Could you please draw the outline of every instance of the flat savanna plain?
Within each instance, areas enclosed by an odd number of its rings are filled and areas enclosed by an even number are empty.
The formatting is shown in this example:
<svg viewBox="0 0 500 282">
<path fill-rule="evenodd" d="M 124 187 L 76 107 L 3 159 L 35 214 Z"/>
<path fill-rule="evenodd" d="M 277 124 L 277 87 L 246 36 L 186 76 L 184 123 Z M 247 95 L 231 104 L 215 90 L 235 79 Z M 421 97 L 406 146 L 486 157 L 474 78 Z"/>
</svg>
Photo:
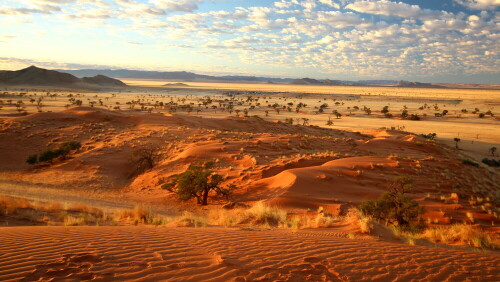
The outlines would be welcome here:
<svg viewBox="0 0 500 282">
<path fill-rule="evenodd" d="M 10 214 L 2 215 L 4 225 L 38 225 L 27 227 L 4 227 L 0 229 L 0 279 L 68 279 L 123 280 L 127 279 L 174 280 L 289 280 L 302 281 L 413 280 L 499 280 L 498 255 L 493 246 L 477 254 L 462 245 L 482 246 L 486 244 L 459 238 L 433 239 L 394 233 L 375 222 L 367 232 L 366 222 L 345 214 L 347 209 L 383 194 L 393 176 L 410 176 L 414 181 L 413 198 L 426 209 L 423 218 L 428 230 L 441 230 L 457 224 L 467 226 L 468 233 L 482 230 L 491 245 L 498 241 L 499 169 L 480 163 L 483 158 L 499 159 L 489 148 L 500 146 L 498 111 L 500 90 L 471 89 L 316 86 L 123 80 L 132 87 L 95 92 L 54 89 L 6 89 L 1 93 L 0 162 L 0 192 L 6 196 L 26 198 L 30 203 L 17 204 L 24 215 L 29 210 L 32 216 L 20 218 Z M 180 200 L 160 186 L 190 165 L 201 161 L 216 161 L 214 171 L 223 177 L 223 185 L 236 187 L 228 199 L 211 195 L 208 208 Z M 281 221 L 262 223 L 241 211 L 221 209 L 230 202 L 248 206 L 259 202 L 286 211 Z M 66 157 L 47 164 L 27 165 L 26 157 L 73 139 L 83 146 Z M 154 167 L 139 172 L 134 166 L 134 155 L 139 149 L 160 146 Z M 404 110 L 421 118 L 416 120 L 400 117 Z M 94 207 L 114 216 L 105 216 L 81 205 Z M 124 226 L 40 226 L 45 225 L 75 225 L 128 225 Z M 436 141 L 418 134 L 437 133 Z M 145 217 L 136 205 L 150 207 Z M 380 112 L 386 105 L 392 118 Z M 463 160 L 477 163 L 479 167 L 466 164 Z"/>
</svg>

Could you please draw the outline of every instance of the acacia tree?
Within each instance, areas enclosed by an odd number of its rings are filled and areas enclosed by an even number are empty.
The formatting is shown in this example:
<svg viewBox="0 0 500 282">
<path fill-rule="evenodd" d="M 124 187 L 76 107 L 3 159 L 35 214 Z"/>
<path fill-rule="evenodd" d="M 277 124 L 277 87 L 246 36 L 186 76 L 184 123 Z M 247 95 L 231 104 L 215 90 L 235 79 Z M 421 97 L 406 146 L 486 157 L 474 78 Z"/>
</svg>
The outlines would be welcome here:
<svg viewBox="0 0 500 282">
<path fill-rule="evenodd" d="M 234 186 L 232 185 L 228 188 L 223 188 L 218 185 L 223 181 L 222 176 L 213 173 L 211 169 L 215 162 L 206 162 L 199 164 L 191 164 L 186 171 L 174 177 L 171 182 L 164 184 L 162 188 L 172 192 L 176 193 L 180 200 L 186 201 L 193 198 L 197 198 L 197 203 L 203 205 L 207 205 L 209 193 L 213 191 L 218 195 L 222 195 L 227 197 Z"/>
<path fill-rule="evenodd" d="M 388 187 L 389 191 L 385 193 L 376 200 L 366 201 L 359 206 L 360 211 L 364 214 L 372 217 L 376 220 L 382 221 L 399 226 L 407 227 L 410 226 L 419 220 L 423 210 L 418 204 L 418 203 L 406 194 L 412 190 L 413 186 L 412 184 L 413 180 L 409 177 L 395 177 Z"/>
</svg>

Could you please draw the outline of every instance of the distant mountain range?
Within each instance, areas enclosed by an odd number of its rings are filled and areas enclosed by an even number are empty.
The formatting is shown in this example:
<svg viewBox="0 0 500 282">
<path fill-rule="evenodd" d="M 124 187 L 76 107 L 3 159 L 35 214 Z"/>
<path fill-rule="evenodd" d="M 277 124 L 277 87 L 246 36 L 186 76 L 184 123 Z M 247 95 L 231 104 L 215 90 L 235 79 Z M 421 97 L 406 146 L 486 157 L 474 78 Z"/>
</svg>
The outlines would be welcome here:
<svg viewBox="0 0 500 282">
<path fill-rule="evenodd" d="M 144 71 L 121 69 L 116 70 L 106 69 L 82 69 L 78 70 L 57 70 L 59 71 L 69 73 L 77 77 L 92 76 L 99 74 L 115 78 L 126 78 L 149 79 L 157 79 L 181 81 L 224 81 L 235 82 L 239 81 L 258 82 L 264 82 L 287 83 L 294 79 L 288 78 L 274 78 L 250 76 L 216 76 L 202 75 L 190 72 L 182 71 L 170 72 L 148 71 Z"/>
<path fill-rule="evenodd" d="M 469 88 L 500 89 L 500 85 L 455 84 L 442 84 L 413 82 L 392 80 L 363 80 L 357 81 L 335 80 L 328 79 L 320 80 L 309 78 L 302 78 L 298 79 L 246 76 L 216 76 L 202 75 L 186 71 L 172 72 L 144 71 L 122 69 L 118 70 L 113 70 L 107 69 L 103 70 L 93 69 L 69 70 L 49 70 L 30 65 L 30 67 L 16 71 L 0 71 L 0 83 L 5 85 L 32 86 L 79 87 L 123 87 L 128 86 L 117 78 L 154 79 L 167 81 L 216 82 L 239 82 L 262 83 L 275 83 L 299 85 L 358 86 L 382 86 L 403 87 L 426 88 Z M 175 86 L 168 83 L 167 86 Z"/>
<path fill-rule="evenodd" d="M 301 85 L 335 85 L 358 86 L 389 86 L 412 87 L 434 87 L 430 84 L 414 82 L 410 82 L 395 80 L 363 80 L 357 81 L 335 80 L 328 79 L 320 80 L 309 78 L 302 78 L 298 79 L 288 78 L 263 77 L 251 76 L 216 76 L 204 75 L 183 71 L 170 72 L 150 71 L 145 71 L 122 69 L 115 70 L 107 69 L 81 69 L 79 70 L 57 70 L 59 71 L 69 73 L 75 76 L 79 77 L 103 75 L 115 78 L 155 79 L 159 79 L 171 81 L 212 82 L 249 82 L 272 83 L 279 83 Z"/>
<path fill-rule="evenodd" d="M 45 86 L 68 87 L 80 86 L 83 87 L 94 87 L 98 86 L 111 87 L 123 87 L 128 85 L 119 80 L 102 75 L 97 74 L 96 76 L 79 78 L 73 75 L 68 73 L 45 69 L 34 66 L 30 66 L 30 67 L 16 71 L 0 71 L 0 84 L 29 86 Z"/>
</svg>

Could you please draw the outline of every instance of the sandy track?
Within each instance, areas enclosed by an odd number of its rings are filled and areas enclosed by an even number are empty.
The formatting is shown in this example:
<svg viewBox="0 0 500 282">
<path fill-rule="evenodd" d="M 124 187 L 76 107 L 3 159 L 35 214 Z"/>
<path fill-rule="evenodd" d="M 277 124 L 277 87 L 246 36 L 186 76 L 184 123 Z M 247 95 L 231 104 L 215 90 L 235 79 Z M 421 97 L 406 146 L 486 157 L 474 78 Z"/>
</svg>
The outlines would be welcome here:
<svg viewBox="0 0 500 282">
<path fill-rule="evenodd" d="M 307 279 L 314 281 L 354 281 L 365 280 L 388 281 L 500 281 L 500 256 L 496 255 L 418 246 L 410 246 L 379 241 L 341 238 L 327 230 L 290 232 L 285 230 L 250 231 L 235 229 L 213 228 L 128 227 L 32 227 L 0 228 L 0 280 L 47 280 L 53 278 L 60 280 L 66 277 L 72 280 L 93 279 L 99 281 L 149 280 L 194 281 L 235 281 L 280 280 L 303 281 Z"/>
<path fill-rule="evenodd" d="M 98 208 L 104 211 L 110 212 L 133 209 L 139 202 L 125 199 L 119 195 L 113 194 L 113 191 L 106 193 L 102 191 L 79 191 L 76 189 L 64 188 L 55 188 L 47 186 L 20 182 L 0 180 L 0 195 L 18 198 L 24 198 L 32 201 L 47 202 L 55 202 L 70 206 L 75 205 L 84 205 Z M 168 207 L 163 207 L 148 205 L 151 210 L 158 214 L 166 216 L 177 215 L 174 211 L 165 209 Z"/>
<path fill-rule="evenodd" d="M 41 201 L 58 202 L 72 204 L 84 204 L 108 210 L 125 209 L 130 209 L 134 207 L 134 204 L 127 203 L 119 200 L 112 201 L 113 197 L 109 197 L 110 200 L 105 200 L 97 199 L 90 195 L 92 191 L 86 191 L 80 192 L 70 189 L 54 188 L 42 185 L 27 183 L 0 180 L 0 195 L 25 198 L 31 200 Z"/>
</svg>

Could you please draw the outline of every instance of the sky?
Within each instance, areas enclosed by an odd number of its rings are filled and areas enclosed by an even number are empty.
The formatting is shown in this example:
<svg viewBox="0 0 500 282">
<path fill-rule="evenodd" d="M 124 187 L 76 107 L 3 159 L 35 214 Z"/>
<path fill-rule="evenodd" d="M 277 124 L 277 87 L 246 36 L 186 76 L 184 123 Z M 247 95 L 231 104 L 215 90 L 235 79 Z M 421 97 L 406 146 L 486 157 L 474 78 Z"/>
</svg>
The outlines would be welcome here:
<svg viewBox="0 0 500 282">
<path fill-rule="evenodd" d="M 14 70 L 33 65 L 42 67 L 67 69 L 98 68 L 168 71 L 190 71 L 202 74 L 219 75 L 247 75 L 296 78 L 308 77 L 320 79 L 326 78 L 344 80 L 389 79 L 429 82 L 470 83 L 500 83 L 500 0 L 403 0 L 399 1 L 381 0 L 210 0 L 0 0 L 0 69 Z"/>
</svg>

